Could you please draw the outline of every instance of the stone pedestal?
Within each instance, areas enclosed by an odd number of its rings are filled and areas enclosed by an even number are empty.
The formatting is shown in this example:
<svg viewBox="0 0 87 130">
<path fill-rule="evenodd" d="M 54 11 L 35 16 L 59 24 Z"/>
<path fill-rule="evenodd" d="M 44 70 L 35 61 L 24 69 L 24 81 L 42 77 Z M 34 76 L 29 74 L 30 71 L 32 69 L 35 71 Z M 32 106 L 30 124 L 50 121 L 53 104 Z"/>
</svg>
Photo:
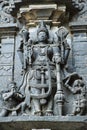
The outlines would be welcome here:
<svg viewBox="0 0 87 130">
<path fill-rule="evenodd" d="M 21 116 L 17 117 L 8 117 L 2 118 L 1 116 L 0 121 L 0 129 L 5 130 L 29 130 L 38 129 L 42 129 L 46 130 L 44 129 L 57 130 L 86 130 L 87 128 L 87 117 L 85 116 L 77 116 L 79 117 L 73 116 L 61 116 L 63 117 L 59 116 L 43 117 L 39 117 L 23 116 L 19 117 Z"/>
</svg>

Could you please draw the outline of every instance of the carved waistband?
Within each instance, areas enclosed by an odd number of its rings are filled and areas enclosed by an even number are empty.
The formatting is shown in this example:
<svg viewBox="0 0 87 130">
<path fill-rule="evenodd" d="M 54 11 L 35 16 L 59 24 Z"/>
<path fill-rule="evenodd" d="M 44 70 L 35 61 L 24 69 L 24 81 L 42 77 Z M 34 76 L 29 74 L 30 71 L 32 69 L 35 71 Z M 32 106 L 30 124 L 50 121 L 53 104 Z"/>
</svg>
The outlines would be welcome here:
<svg viewBox="0 0 87 130">
<path fill-rule="evenodd" d="M 46 70 L 48 70 L 47 64 L 39 65 L 41 64 L 33 64 L 32 67 L 32 69 L 41 69 L 42 67 Z M 49 64 L 51 70 L 54 70 L 55 69 L 55 65 L 53 64 Z"/>
</svg>

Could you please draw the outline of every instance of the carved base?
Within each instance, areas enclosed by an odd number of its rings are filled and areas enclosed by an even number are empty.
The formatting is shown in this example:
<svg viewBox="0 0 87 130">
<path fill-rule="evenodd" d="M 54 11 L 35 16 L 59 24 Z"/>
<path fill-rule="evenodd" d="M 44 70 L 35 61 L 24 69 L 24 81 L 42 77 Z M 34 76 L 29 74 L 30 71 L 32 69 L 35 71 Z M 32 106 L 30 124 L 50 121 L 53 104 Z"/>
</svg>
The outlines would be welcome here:
<svg viewBox="0 0 87 130">
<path fill-rule="evenodd" d="M 16 130 L 21 129 L 19 130 L 23 130 L 27 129 L 25 130 L 39 129 L 43 129 L 58 130 L 86 130 L 87 126 L 87 116 L 53 116 L 49 117 L 47 116 L 43 117 L 35 116 L 22 116 L 16 117 L 16 116 L 14 117 L 0 117 L 0 129 L 5 130 Z"/>
</svg>

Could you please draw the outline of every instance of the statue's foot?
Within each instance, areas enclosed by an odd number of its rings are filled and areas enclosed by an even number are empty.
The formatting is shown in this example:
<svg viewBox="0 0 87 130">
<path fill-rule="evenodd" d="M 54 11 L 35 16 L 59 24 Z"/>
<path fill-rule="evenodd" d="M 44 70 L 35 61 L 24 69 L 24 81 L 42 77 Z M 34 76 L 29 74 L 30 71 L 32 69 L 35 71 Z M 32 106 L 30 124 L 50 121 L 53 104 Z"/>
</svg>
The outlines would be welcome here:
<svg viewBox="0 0 87 130">
<path fill-rule="evenodd" d="M 45 116 L 53 116 L 53 111 L 50 110 L 45 112 Z"/>
<path fill-rule="evenodd" d="M 74 114 L 68 114 L 65 116 L 74 116 Z"/>
<path fill-rule="evenodd" d="M 12 114 L 12 116 L 17 116 L 17 112 L 15 111 L 13 111 Z"/>
<path fill-rule="evenodd" d="M 34 115 L 39 116 L 43 115 L 42 114 L 42 112 L 41 111 L 38 111 L 34 112 Z"/>
<path fill-rule="evenodd" d="M 27 113 L 23 113 L 22 116 L 24 116 L 29 115 Z"/>
</svg>

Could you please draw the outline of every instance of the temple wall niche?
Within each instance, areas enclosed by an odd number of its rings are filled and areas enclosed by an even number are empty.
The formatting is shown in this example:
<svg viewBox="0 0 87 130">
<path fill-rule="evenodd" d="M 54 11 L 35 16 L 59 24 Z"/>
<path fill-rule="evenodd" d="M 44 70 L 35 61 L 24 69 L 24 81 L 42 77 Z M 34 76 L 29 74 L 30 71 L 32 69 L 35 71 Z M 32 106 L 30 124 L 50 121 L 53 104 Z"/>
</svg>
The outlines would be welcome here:
<svg viewBox="0 0 87 130">
<path fill-rule="evenodd" d="M 19 129 L 23 126 L 23 130 L 25 129 L 23 125 L 22 126 L 17 122 L 20 120 L 31 124 L 26 125 L 26 130 L 31 129 L 32 125 L 30 120 L 32 120 L 36 128 L 44 127 L 44 122 L 47 128 L 47 120 L 52 121 L 51 127 L 50 125 L 49 128 L 54 128 L 51 130 L 65 130 L 64 126 L 58 121 L 62 119 L 62 124 L 64 120 L 65 121 L 72 121 L 76 123 L 82 121 L 84 121 L 80 123 L 87 121 L 87 96 L 86 92 L 87 86 L 87 40 L 87 32 L 86 17 L 84 21 L 83 16 L 84 12 L 83 7 L 85 8 L 81 2 L 79 3 L 77 8 L 74 2 L 76 0 L 66 1 L 60 2 L 60 0 L 47 0 L 42 2 L 38 0 L 34 1 L 13 0 L 5 1 L 4 0 L 0 2 L 0 10 L 1 8 L 0 17 L 0 95 L 0 117 L 8 117 L 8 121 L 10 118 L 13 119 L 8 122 L 16 121 Z M 67 130 L 72 129 L 81 126 L 74 125 L 72 128 L 72 122 L 71 125 Z M 38 126 L 38 122 L 42 124 L 43 122 L 43 126 Z M 2 130 L 7 130 L 4 126 Z M 57 126 L 54 125 L 57 123 Z M 76 2 L 80 2 L 78 0 Z"/>
</svg>

